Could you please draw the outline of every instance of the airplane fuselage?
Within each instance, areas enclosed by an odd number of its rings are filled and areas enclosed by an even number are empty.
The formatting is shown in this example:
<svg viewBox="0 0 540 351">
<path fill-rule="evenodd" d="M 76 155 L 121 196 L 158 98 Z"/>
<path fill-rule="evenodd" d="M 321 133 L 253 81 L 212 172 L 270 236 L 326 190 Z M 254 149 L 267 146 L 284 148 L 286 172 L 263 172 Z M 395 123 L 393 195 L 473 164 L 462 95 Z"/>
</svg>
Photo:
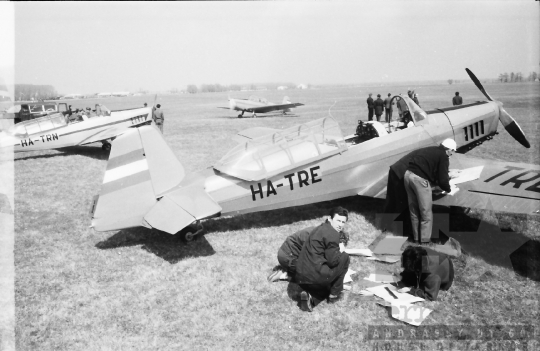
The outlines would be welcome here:
<svg viewBox="0 0 540 351">
<path fill-rule="evenodd" d="M 120 131 L 135 126 L 151 122 L 151 112 L 149 108 L 142 108 L 142 109 L 118 111 L 112 112 L 110 116 L 99 116 L 91 117 L 84 121 L 67 123 L 63 122 L 63 116 L 44 121 L 32 120 L 25 124 L 18 124 L 14 130 L 17 133 L 0 132 L 0 147 L 13 147 L 14 152 L 20 152 L 59 148 L 90 143 L 102 140 L 98 137 L 102 133 L 109 130 L 115 130 Z"/>
<path fill-rule="evenodd" d="M 463 107 L 437 110 L 428 113 L 428 118 L 415 127 L 397 131 L 365 141 L 359 144 L 347 143 L 347 150 L 343 152 L 298 168 L 292 169 L 264 180 L 249 182 L 214 171 L 213 175 L 206 170 L 206 192 L 223 208 L 222 215 L 246 213 L 300 205 L 356 195 L 375 196 L 383 189 L 369 186 L 374 182 L 374 175 L 382 175 L 381 184 L 386 187 L 386 176 L 391 165 L 410 152 L 419 148 L 436 145 L 446 138 L 455 139 L 459 148 L 464 149 L 480 140 L 492 135 L 497 131 L 498 117 L 498 109 L 496 103 L 486 102 Z"/>
</svg>

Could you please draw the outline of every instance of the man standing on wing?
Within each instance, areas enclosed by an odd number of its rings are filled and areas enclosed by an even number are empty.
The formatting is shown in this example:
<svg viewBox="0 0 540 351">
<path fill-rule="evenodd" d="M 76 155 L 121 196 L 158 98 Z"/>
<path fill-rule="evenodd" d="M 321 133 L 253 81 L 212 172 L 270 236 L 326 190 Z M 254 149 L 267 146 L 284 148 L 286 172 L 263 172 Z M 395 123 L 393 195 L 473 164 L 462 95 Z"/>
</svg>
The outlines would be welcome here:
<svg viewBox="0 0 540 351">
<path fill-rule="evenodd" d="M 349 266 L 349 257 L 345 250 L 344 244 L 340 244 L 340 231 L 342 231 L 348 219 L 348 211 L 341 207 L 336 207 L 331 210 L 327 221 L 314 229 L 305 242 L 300 252 L 296 265 L 296 273 L 295 280 L 303 290 L 301 294 L 301 306 L 302 310 L 311 312 L 314 306 L 318 305 L 321 301 L 328 298 L 328 302 L 332 303 L 338 300 L 343 289 L 343 284 L 344 278 Z"/>
<path fill-rule="evenodd" d="M 420 149 L 414 151 L 408 155 L 408 168 L 404 175 L 404 183 L 407 194 L 413 233 L 415 241 L 420 241 L 421 244 L 430 242 L 431 236 L 433 216 L 432 209 L 432 191 L 431 184 L 436 184 L 444 191 L 443 194 L 451 192 L 451 188 L 449 182 L 449 158 L 456 149 L 456 142 L 452 139 L 446 139 L 438 146 L 433 146 Z"/>
</svg>

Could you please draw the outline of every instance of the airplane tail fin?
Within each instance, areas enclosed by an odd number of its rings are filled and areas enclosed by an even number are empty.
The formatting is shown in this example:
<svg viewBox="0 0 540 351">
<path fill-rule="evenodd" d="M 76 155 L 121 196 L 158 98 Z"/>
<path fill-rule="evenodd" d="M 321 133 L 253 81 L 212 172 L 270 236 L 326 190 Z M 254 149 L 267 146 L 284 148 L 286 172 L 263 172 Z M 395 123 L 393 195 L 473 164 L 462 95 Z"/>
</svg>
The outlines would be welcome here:
<svg viewBox="0 0 540 351">
<path fill-rule="evenodd" d="M 97 231 L 107 231 L 139 226 L 157 229 L 174 234 L 198 220 L 221 213 L 221 208 L 204 190 L 204 178 L 186 177 L 185 170 L 163 138 L 160 131 L 155 126 L 144 126 L 132 130 L 115 139 L 112 144 L 112 149 L 99 196 L 94 199 L 92 225 Z"/>
<path fill-rule="evenodd" d="M 152 126 L 146 126 L 139 128 L 135 128 L 118 137 L 113 141 L 110 155 L 100 192 L 99 197 L 94 200 L 92 226 L 99 231 L 107 231 L 140 226 L 144 215 L 155 205 L 160 194 L 176 186 L 184 177 L 185 173 L 183 167 L 163 139 L 159 130 Z"/>
</svg>

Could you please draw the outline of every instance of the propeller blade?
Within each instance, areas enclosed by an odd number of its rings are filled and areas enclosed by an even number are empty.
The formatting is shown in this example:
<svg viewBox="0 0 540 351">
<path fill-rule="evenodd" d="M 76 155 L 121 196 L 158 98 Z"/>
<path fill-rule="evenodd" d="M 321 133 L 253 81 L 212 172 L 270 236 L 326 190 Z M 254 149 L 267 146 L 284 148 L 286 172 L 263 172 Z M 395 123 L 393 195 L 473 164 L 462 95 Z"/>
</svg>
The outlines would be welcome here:
<svg viewBox="0 0 540 351">
<path fill-rule="evenodd" d="M 500 115 L 499 119 L 509 134 L 516 140 L 526 148 L 530 148 L 530 144 L 526 138 L 524 132 L 514 119 L 500 106 Z"/>
<path fill-rule="evenodd" d="M 471 79 L 480 91 L 485 95 L 487 99 L 491 101 L 495 101 L 499 106 L 499 112 L 500 110 L 499 119 L 504 127 L 511 136 L 522 145 L 527 148 L 530 148 L 530 144 L 526 138 L 524 132 L 514 119 L 506 112 L 502 106 L 502 103 L 491 98 L 475 75 L 466 67 L 466 71 Z"/>
<path fill-rule="evenodd" d="M 466 67 L 466 71 L 471 79 L 477 87 L 484 95 L 490 101 L 494 101 L 488 93 L 487 93 L 482 85 L 475 75 L 467 68 Z"/>
</svg>

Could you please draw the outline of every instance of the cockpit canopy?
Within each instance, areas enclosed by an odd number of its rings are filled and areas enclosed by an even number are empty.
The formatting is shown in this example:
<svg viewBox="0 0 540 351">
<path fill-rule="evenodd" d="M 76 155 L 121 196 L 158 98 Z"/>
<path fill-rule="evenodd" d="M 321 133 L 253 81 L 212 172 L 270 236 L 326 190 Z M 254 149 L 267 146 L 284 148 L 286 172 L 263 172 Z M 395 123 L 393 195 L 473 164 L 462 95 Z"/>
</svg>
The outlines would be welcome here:
<svg viewBox="0 0 540 351">
<path fill-rule="evenodd" d="M 248 181 L 255 181 L 267 178 L 285 171 L 347 150 L 346 144 L 338 124 L 331 116 L 317 120 L 299 125 L 250 140 L 244 141 L 230 151 L 218 161 L 214 168 L 223 173 Z"/>
<path fill-rule="evenodd" d="M 263 98 L 253 95 L 252 94 L 249 98 L 250 101 L 259 102 L 263 103 L 268 104 L 268 103 L 267 99 Z"/>
</svg>

